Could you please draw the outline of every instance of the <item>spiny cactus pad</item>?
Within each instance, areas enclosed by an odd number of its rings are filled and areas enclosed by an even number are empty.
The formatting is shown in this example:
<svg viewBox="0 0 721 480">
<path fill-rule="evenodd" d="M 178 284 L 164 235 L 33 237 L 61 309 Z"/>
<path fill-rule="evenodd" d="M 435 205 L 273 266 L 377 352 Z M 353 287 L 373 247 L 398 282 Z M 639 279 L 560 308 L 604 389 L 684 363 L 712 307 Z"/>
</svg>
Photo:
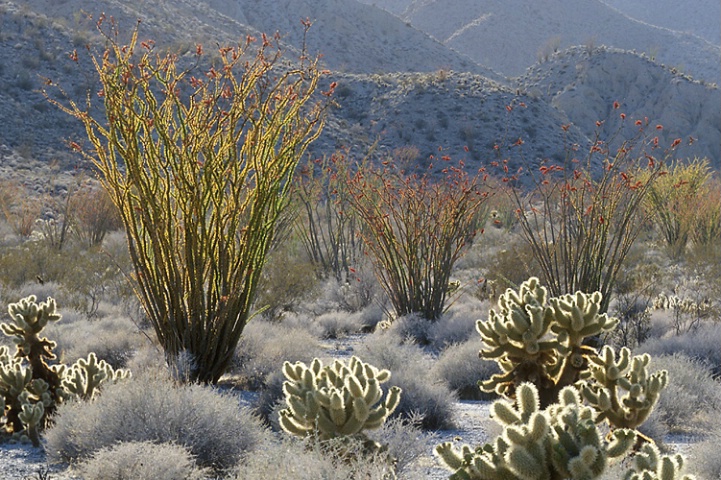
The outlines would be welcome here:
<svg viewBox="0 0 721 480">
<path fill-rule="evenodd" d="M 599 420 L 606 419 L 614 427 L 637 428 L 648 418 L 668 382 L 668 375 L 665 370 L 649 374 L 648 367 L 651 357 L 647 354 L 631 357 L 630 349 L 624 347 L 620 351 L 617 359 L 612 347 L 605 346 L 599 356 L 592 358 L 589 367 L 589 378 L 579 384 L 580 388 L 585 400 L 600 412 Z"/>
<path fill-rule="evenodd" d="M 656 446 L 652 444 L 645 444 L 638 453 L 634 456 L 632 468 L 624 475 L 624 480 L 696 480 L 695 476 L 683 473 L 685 461 L 683 456 L 679 454 L 671 456 L 662 456 Z"/>
<path fill-rule="evenodd" d="M 571 478 L 579 480 L 598 478 L 605 470 L 610 459 L 621 457 L 633 446 L 636 436 L 632 430 L 615 430 L 610 441 L 604 440 L 597 429 L 592 408 L 583 406 L 578 392 L 572 387 L 563 388 L 558 402 L 545 410 L 539 410 L 538 390 L 533 384 L 525 383 L 518 387 L 515 405 L 501 399 L 492 406 L 493 418 L 504 427 L 504 433 L 493 442 L 474 449 L 465 444 L 458 452 L 450 442 L 436 446 L 436 453 L 449 469 L 454 471 L 451 480 L 533 480 Z"/>
<path fill-rule="evenodd" d="M 390 388 L 383 402 L 379 404 L 383 395 L 380 385 L 390 379 L 390 371 L 380 370 L 362 361 L 356 357 L 352 357 L 347 365 L 338 359 L 326 367 L 316 357 L 309 367 L 300 361 L 294 364 L 285 361 L 283 372 L 287 380 L 282 384 L 288 407 L 280 412 L 280 425 L 286 432 L 302 437 L 314 435 L 323 440 L 343 436 L 362 434 L 363 430 L 375 429 L 380 427 L 388 416 L 395 410 L 400 400 L 400 388 L 394 386 Z"/>
</svg>

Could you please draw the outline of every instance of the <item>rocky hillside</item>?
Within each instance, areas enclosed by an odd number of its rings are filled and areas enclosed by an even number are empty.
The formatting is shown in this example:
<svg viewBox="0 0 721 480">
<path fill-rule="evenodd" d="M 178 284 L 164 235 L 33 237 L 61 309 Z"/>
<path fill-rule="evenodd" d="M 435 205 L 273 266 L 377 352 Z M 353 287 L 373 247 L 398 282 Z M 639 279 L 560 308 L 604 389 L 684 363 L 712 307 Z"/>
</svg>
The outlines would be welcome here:
<svg viewBox="0 0 721 480">
<path fill-rule="evenodd" d="M 721 45 L 721 3 L 717 0 L 695 0 L 691 2 L 681 2 L 677 0 L 601 0 L 606 4 L 633 18 L 649 24 L 673 30 L 694 34 L 716 45 Z"/>
<path fill-rule="evenodd" d="M 595 120 L 603 120 L 602 137 L 607 139 L 622 126 L 621 113 L 627 115 L 621 137 L 628 138 L 635 132 L 634 120 L 648 118 L 654 123 L 665 127 L 656 133 L 667 145 L 677 138 L 694 139 L 693 144 L 683 149 L 684 156 L 697 156 L 717 159 L 721 158 L 721 90 L 716 86 L 697 81 L 675 70 L 662 67 L 647 57 L 616 49 L 575 47 L 554 55 L 548 62 L 535 65 L 518 79 L 518 87 L 532 96 L 542 98 L 563 113 L 589 137 L 596 131 Z M 613 111 L 613 102 L 620 102 L 619 111 Z"/>
<path fill-rule="evenodd" d="M 721 42 L 712 43 L 695 35 L 650 24 L 635 19 L 599 0 L 566 0 L 529 2 L 522 0 L 405 0 L 361 0 L 396 13 L 415 27 L 429 34 L 446 45 L 495 70 L 510 76 L 522 75 L 525 69 L 540 59 L 546 59 L 556 51 L 570 46 L 581 45 L 594 46 L 603 45 L 646 53 L 662 63 L 678 68 L 697 78 L 721 84 Z M 703 10 L 694 4 L 694 8 L 702 13 L 704 25 L 714 24 L 718 29 L 719 15 L 712 15 L 714 9 Z M 677 8 L 688 8 L 686 4 L 676 2 Z M 688 22 L 678 27 L 687 31 Z"/>
<path fill-rule="evenodd" d="M 314 147 L 318 155 L 347 147 L 360 157 L 373 146 L 377 151 L 394 152 L 424 164 L 433 155 L 488 162 L 500 154 L 510 156 L 515 162 L 562 157 L 568 143 L 583 143 L 593 132 L 596 120 L 608 119 L 613 101 L 620 101 L 628 117 L 642 115 L 665 125 L 664 135 L 698 139 L 690 153 L 709 156 L 719 165 L 719 90 L 639 55 L 606 48 L 579 47 L 550 55 L 515 79 L 503 78 L 450 49 L 388 13 L 353 0 L 283 0 L 266 5 L 254 0 L 159 1 L 129 0 L 98 0 L 90 6 L 79 0 L 0 0 L 0 115 L 0 142 L 27 159 L 58 160 L 69 167 L 78 161 L 62 144 L 68 139 L 82 139 L 84 134 L 77 124 L 48 104 L 39 91 L 47 77 L 61 84 L 70 95 L 78 99 L 98 88 L 88 59 L 76 65 L 67 58 L 72 49 L 84 50 L 85 44 L 102 45 L 93 25 L 100 11 L 113 16 L 123 30 L 132 28 L 140 17 L 142 36 L 157 40 L 157 47 L 187 54 L 194 51 L 196 42 L 207 45 L 226 44 L 259 31 L 281 31 L 287 55 L 297 56 L 302 39 L 300 18 L 310 17 L 315 23 L 308 41 L 310 49 L 322 51 L 333 80 L 338 81 L 337 98 L 339 107 L 332 112 L 325 134 Z M 499 152 L 493 146 L 507 147 L 523 137 L 524 145 Z M 424 2 L 411 2 L 416 8 L 430 7 L 434 2 Z M 562 132 L 561 124 L 573 122 L 569 135 Z M 399 10 L 403 1 L 385 2 Z M 447 0 L 449 13 L 456 1 Z"/>
</svg>

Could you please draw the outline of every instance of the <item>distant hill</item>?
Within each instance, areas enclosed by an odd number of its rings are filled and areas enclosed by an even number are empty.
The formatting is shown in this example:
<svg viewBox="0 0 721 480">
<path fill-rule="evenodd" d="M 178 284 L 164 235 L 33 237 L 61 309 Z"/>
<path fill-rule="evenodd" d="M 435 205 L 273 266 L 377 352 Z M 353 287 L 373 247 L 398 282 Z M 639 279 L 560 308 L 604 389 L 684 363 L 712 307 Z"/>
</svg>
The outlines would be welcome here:
<svg viewBox="0 0 721 480">
<path fill-rule="evenodd" d="M 601 0 L 607 4 L 615 8 L 633 18 L 651 24 L 673 30 L 694 34 L 716 45 L 721 45 L 721 3 L 717 0 L 693 0 L 693 2 L 684 2 L 676 0 Z"/>
<path fill-rule="evenodd" d="M 39 91 L 46 77 L 58 82 L 77 100 L 98 89 L 93 69 L 85 56 L 77 66 L 67 58 L 73 48 L 83 52 L 85 45 L 103 46 L 94 26 L 99 11 L 112 15 L 125 35 L 141 18 L 141 37 L 156 39 L 158 49 L 176 51 L 190 59 L 198 42 L 206 45 L 206 51 L 217 43 L 226 44 L 263 31 L 282 31 L 284 51 L 292 58 L 300 53 L 301 18 L 309 17 L 315 22 L 309 38 L 309 49 L 321 51 L 331 74 L 327 81 L 336 80 L 338 108 L 332 111 L 324 134 L 313 147 L 314 154 L 325 154 L 347 146 L 356 157 L 369 151 L 396 152 L 425 166 L 432 155 L 465 158 L 479 165 L 501 156 L 518 165 L 546 158 L 561 159 L 570 143 L 584 144 L 593 133 L 595 122 L 615 116 L 609 107 L 618 100 L 629 117 L 642 115 L 665 126 L 662 135 L 699 138 L 690 153 L 709 156 L 719 166 L 721 100 L 718 88 L 687 77 L 637 54 L 589 45 L 552 53 L 514 79 L 500 76 L 418 31 L 387 12 L 350 0 L 282 0 L 262 5 L 259 1 L 191 0 L 99 0 L 92 3 L 93 12 L 86 12 L 89 3 L 78 0 L 28 0 L 21 2 L 0 1 L 0 124 L 0 151 L 12 151 L 13 165 L 23 167 L 19 158 L 49 162 L 57 159 L 62 166 L 73 166 L 79 159 L 63 145 L 67 139 L 83 140 L 85 134 L 79 125 L 47 103 Z M 419 9 L 432 6 L 433 1 L 411 3 Z M 571 122 L 575 125 L 565 134 L 560 125 Z M 447 0 L 449 16 L 458 0 Z M 506 8 L 497 6 L 516 0 L 491 5 L 500 13 Z M 438 23 L 450 17 L 439 11 Z M 517 54 L 508 47 L 507 58 L 514 58 Z M 523 147 L 511 147 L 521 137 Z M 490 1 L 480 0 L 474 3 L 490 5 Z"/>
<path fill-rule="evenodd" d="M 605 138 L 610 137 L 621 125 L 620 112 L 628 116 L 621 137 L 628 138 L 636 131 L 634 120 L 648 117 L 653 123 L 665 126 L 657 134 L 667 145 L 677 138 L 687 139 L 692 136 L 697 141 L 680 151 L 685 156 L 696 155 L 714 160 L 717 168 L 721 166 L 718 160 L 721 156 L 721 91 L 720 87 L 696 81 L 678 72 L 660 66 L 647 58 L 630 52 L 604 48 L 589 50 L 583 47 L 575 47 L 554 55 L 549 61 L 534 66 L 518 79 L 518 87 L 532 96 L 542 98 L 562 112 L 589 137 L 595 133 L 595 120 L 605 121 L 602 131 Z M 619 111 L 613 111 L 613 103 L 620 102 Z"/>
<path fill-rule="evenodd" d="M 414 72 L 432 72 L 440 69 L 490 74 L 468 57 L 450 49 L 393 15 L 354 0 L 278 0 L 271 2 L 259 0 L 205 0 L 217 11 L 258 30 L 270 33 L 280 32 L 286 43 L 297 46 L 304 42 L 302 20 L 308 18 L 314 23 L 306 39 L 308 49 L 313 53 L 322 53 L 327 66 L 336 71 L 351 73 Z"/>
<path fill-rule="evenodd" d="M 647 53 L 661 63 L 676 67 L 697 78 L 721 84 L 721 47 L 694 35 L 652 25 L 635 20 L 599 0 L 547 0 L 530 2 L 525 0 L 408 0 L 403 3 L 396 0 L 361 0 L 396 13 L 417 28 L 429 34 L 449 47 L 467 55 L 477 62 L 508 76 L 519 76 L 537 60 L 546 58 L 555 51 L 576 45 L 598 46 L 602 45 Z M 707 15 L 704 22 L 714 22 L 717 28 L 720 15 Z M 675 2 L 687 8 L 696 8 L 682 2 Z"/>
</svg>

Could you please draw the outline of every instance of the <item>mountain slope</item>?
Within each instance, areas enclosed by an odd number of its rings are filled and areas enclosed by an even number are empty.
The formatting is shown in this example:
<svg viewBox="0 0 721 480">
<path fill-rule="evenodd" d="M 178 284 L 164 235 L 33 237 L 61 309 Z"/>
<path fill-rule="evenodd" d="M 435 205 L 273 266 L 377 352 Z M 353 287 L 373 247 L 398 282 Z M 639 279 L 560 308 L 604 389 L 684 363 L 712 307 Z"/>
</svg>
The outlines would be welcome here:
<svg viewBox="0 0 721 480">
<path fill-rule="evenodd" d="M 487 73 L 470 59 L 449 49 L 427 35 L 386 12 L 353 0 L 278 0 L 271 2 L 256 0 L 206 0 L 215 10 L 267 33 L 279 32 L 287 43 L 298 46 L 304 43 L 302 20 L 308 18 L 314 23 L 306 39 L 310 52 L 323 54 L 325 64 L 333 70 L 354 73 L 403 72 L 429 72 L 441 69 Z"/>
<path fill-rule="evenodd" d="M 547 0 L 530 2 L 523 0 L 412 0 L 399 16 L 452 48 L 467 55 L 477 62 L 509 76 L 520 75 L 539 58 L 546 58 L 556 50 L 575 45 L 603 45 L 646 52 L 655 56 L 659 62 L 678 67 L 692 76 L 721 84 L 721 48 L 694 35 L 671 31 L 634 20 L 598 0 Z M 398 4 L 391 4 L 389 8 L 400 10 Z M 361 0 L 375 4 L 376 0 Z M 385 6 L 382 0 L 376 5 Z M 711 19 L 718 23 L 718 16 Z"/>
<path fill-rule="evenodd" d="M 534 66 L 523 76 L 518 79 L 518 87 L 545 100 L 561 111 L 588 136 L 594 135 L 595 120 L 603 120 L 602 136 L 606 139 L 621 127 L 620 112 L 627 116 L 621 137 L 630 138 L 636 131 L 634 120 L 647 118 L 655 125 L 664 125 L 663 129 L 656 132 L 664 144 L 668 145 L 676 138 L 695 138 L 694 143 L 680 150 L 683 156 L 709 157 L 718 169 L 721 165 L 721 90 L 716 86 L 703 84 L 672 70 L 664 68 L 644 57 L 630 52 L 601 48 L 591 51 L 581 47 L 575 47 L 553 56 L 548 62 Z M 620 102 L 619 111 L 612 111 L 614 102 Z"/>
</svg>

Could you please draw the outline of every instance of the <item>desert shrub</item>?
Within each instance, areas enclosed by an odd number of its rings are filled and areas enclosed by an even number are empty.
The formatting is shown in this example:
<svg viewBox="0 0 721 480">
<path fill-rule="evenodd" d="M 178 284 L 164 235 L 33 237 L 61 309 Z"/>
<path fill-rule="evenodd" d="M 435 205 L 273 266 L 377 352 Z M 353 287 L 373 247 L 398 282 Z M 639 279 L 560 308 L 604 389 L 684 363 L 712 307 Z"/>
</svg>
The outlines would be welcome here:
<svg viewBox="0 0 721 480">
<path fill-rule="evenodd" d="M 554 297 L 575 292 L 600 292 L 602 296 L 601 312 L 606 312 L 612 297 L 612 290 L 623 262 L 650 215 L 642 206 L 655 181 L 665 173 L 664 160 L 670 157 L 677 142 L 667 151 L 662 150 L 657 141 L 649 142 L 648 126 L 640 121 L 636 136 L 626 141 L 617 150 L 610 147 L 617 139 L 601 140 L 598 133 L 581 160 L 574 158 L 575 152 L 569 151 L 567 157 L 558 164 L 544 160 L 537 169 L 525 169 L 522 174 L 507 173 L 504 180 L 518 180 L 517 186 L 509 190 L 516 204 L 522 236 L 530 246 L 540 267 L 541 277 Z M 530 192 L 525 191 L 523 184 L 533 184 Z M 649 149 L 645 150 L 648 141 Z"/>
<path fill-rule="evenodd" d="M 416 314 L 411 314 L 395 319 L 392 323 L 386 322 L 382 324 L 385 333 L 396 337 L 398 342 L 408 341 L 426 347 L 433 352 L 439 352 L 449 345 L 463 342 L 475 336 L 475 323 L 480 313 L 471 307 L 469 308 L 458 308 L 447 311 L 436 321 L 427 320 Z"/>
<path fill-rule="evenodd" d="M 721 434 L 717 433 L 702 441 L 694 444 L 690 448 L 690 453 L 694 459 L 693 465 L 700 479 L 715 480 L 721 479 L 721 457 L 718 453 L 721 442 Z"/>
<path fill-rule="evenodd" d="M 710 179 L 710 168 L 707 160 L 694 159 L 688 162 L 676 162 L 668 166 L 666 175 L 660 177 L 654 181 L 645 198 L 644 205 L 655 214 L 652 218 L 663 239 L 671 258 L 678 259 L 683 255 L 695 224 L 696 210 L 687 208 L 691 205 L 696 205 L 700 203 L 701 198 L 706 196 L 705 185 Z M 699 226 L 707 223 L 702 221 Z"/>
<path fill-rule="evenodd" d="M 258 286 L 255 304 L 258 309 L 263 309 L 263 317 L 270 319 L 277 319 L 287 312 L 297 311 L 303 299 L 313 295 L 319 284 L 317 277 L 312 274 L 314 267 L 297 239 L 289 235 L 285 235 L 284 241 L 275 243 L 269 252 Z"/>
<path fill-rule="evenodd" d="M 194 459 L 186 447 L 169 443 L 146 442 L 126 442 L 102 448 L 78 466 L 77 471 L 83 479 L 90 480 L 110 479 L 121 480 L 202 480 L 208 477 L 209 471 L 197 468 Z"/>
<path fill-rule="evenodd" d="M 56 341 L 60 359 L 65 362 L 73 362 L 79 358 L 85 358 L 91 352 L 95 352 L 98 358 L 104 360 L 116 368 L 125 367 L 128 360 L 141 342 L 146 341 L 138 327 L 128 317 L 115 315 L 89 320 L 81 312 L 66 312 L 61 323 L 51 325 L 47 331 Z"/>
<path fill-rule="evenodd" d="M 320 344 L 317 338 L 306 329 L 299 326 L 289 325 L 284 322 L 275 322 L 259 319 L 247 326 L 236 348 L 230 371 L 233 375 L 237 376 L 239 384 L 244 388 L 254 390 L 262 388 L 265 384 L 268 375 L 281 369 L 284 361 L 296 362 L 297 361 L 307 362 L 320 355 Z"/>
<path fill-rule="evenodd" d="M 450 158 L 444 157 L 442 161 L 448 162 L 441 178 L 433 175 L 432 167 L 420 174 L 408 172 L 389 161 L 383 167 L 375 168 L 366 163 L 358 165 L 354 174 L 348 176 L 352 207 L 362 222 L 361 235 L 374 265 L 376 275 L 392 306 L 397 318 L 414 313 L 424 318 L 435 321 L 442 315 L 449 292 L 450 275 L 455 263 L 465 252 L 465 247 L 476 233 L 475 217 L 488 196 L 482 189 L 480 175 L 472 176 L 465 172 L 462 161 L 455 165 L 450 162 Z"/>
<path fill-rule="evenodd" d="M 678 335 L 669 335 L 659 338 L 652 338 L 643 343 L 635 351 L 639 353 L 647 353 L 655 357 L 665 355 L 680 354 L 696 360 L 705 362 L 716 376 L 721 375 L 721 351 L 718 347 L 721 342 L 721 324 L 703 324 L 696 330 Z"/>
<path fill-rule="evenodd" d="M 475 338 L 458 344 L 450 345 L 442 351 L 432 368 L 431 376 L 441 379 L 447 383 L 449 388 L 457 394 L 460 399 L 469 400 L 488 400 L 498 398 L 495 394 L 483 392 L 478 385 L 478 380 L 487 380 L 494 374 L 500 373 L 496 362 L 482 359 L 478 354 L 480 347 L 479 339 Z"/>
<path fill-rule="evenodd" d="M 700 435 L 718 429 L 717 423 L 721 412 L 721 384 L 714 377 L 708 365 L 680 354 L 653 356 L 652 365 L 653 369 L 662 369 L 668 371 L 669 380 L 666 388 L 657 403 L 653 415 L 659 416 L 666 425 L 671 433 L 682 433 Z"/>
<path fill-rule="evenodd" d="M 374 334 L 361 344 L 356 350 L 356 355 L 376 367 L 391 370 L 392 376 L 386 387 L 399 386 L 403 392 L 400 402 L 393 415 L 409 418 L 415 415 L 422 416 L 422 428 L 430 430 L 447 429 L 453 427 L 453 403 L 456 397 L 443 380 L 431 375 L 433 359 L 418 346 L 407 343 L 399 344 L 394 336 Z"/>
<path fill-rule="evenodd" d="M 69 198 L 71 215 L 73 220 L 73 233 L 84 246 L 91 247 L 100 245 L 109 232 L 120 229 L 122 225 L 117 208 L 112 201 L 106 190 L 98 187 L 87 187 L 76 192 Z"/>
<path fill-rule="evenodd" d="M 355 453 L 348 442 L 329 446 L 331 455 L 316 447 L 314 439 L 299 440 L 285 436 L 271 440 L 252 455 L 246 456 L 231 479 L 240 480 L 273 479 L 314 480 L 320 478 L 330 480 L 395 478 L 402 480 L 414 480 L 422 477 L 421 466 L 417 460 L 427 453 L 429 438 L 422 433 L 417 424 L 421 420 L 417 418 L 406 419 L 394 418 L 388 420 L 380 429 L 370 432 L 370 436 L 379 443 L 387 447 L 386 453 L 369 456 L 363 452 L 363 447 L 359 442 L 355 444 Z M 392 467 L 388 464 L 387 455 L 394 460 Z M 333 450 L 338 454 L 332 456 Z"/>
<path fill-rule="evenodd" d="M 322 314 L 315 318 L 314 322 L 318 329 L 321 337 L 327 339 L 335 339 L 347 336 L 353 334 L 357 334 L 371 329 L 377 321 L 375 321 L 363 312 L 357 312 L 351 313 L 340 311 L 335 311 Z"/>
<path fill-rule="evenodd" d="M 392 469 L 384 455 L 380 454 L 370 458 L 363 454 L 363 442 L 342 441 L 336 440 L 335 444 L 324 445 L 323 449 L 314 448 L 312 439 L 302 441 L 294 439 L 284 439 L 266 445 L 251 456 L 246 457 L 235 473 L 234 480 L 279 479 L 310 480 L 322 479 L 333 480 L 372 478 L 387 478 Z"/>
<path fill-rule="evenodd" d="M 95 401 L 88 403 L 67 403 L 58 410 L 54 426 L 46 432 L 46 448 L 51 461 L 73 462 L 87 459 L 100 450 L 122 442 L 140 442 L 173 443 L 185 447 L 196 459 L 198 465 L 220 471 L 233 467 L 245 453 L 256 449 L 264 434 L 259 421 L 248 409 L 240 407 L 237 397 L 200 385 L 176 385 L 169 378 L 156 375 L 134 379 L 105 389 Z"/>
<path fill-rule="evenodd" d="M 211 67 L 193 76 L 178 66 L 179 57 L 171 53 L 159 54 L 153 50 L 152 42 L 139 42 L 137 27 L 127 43 L 112 25 L 105 31 L 102 18 L 97 25 L 107 44 L 106 50 L 91 56 L 101 85 L 103 114 L 95 117 L 70 99 L 56 101 L 47 93 L 47 99 L 84 124 L 90 145 L 86 151 L 76 143 L 72 145 L 99 170 L 99 180 L 117 207 L 128 238 L 138 295 L 171 365 L 184 358 L 192 358 L 187 380 L 214 383 L 222 376 L 251 314 L 253 301 L 265 261 L 286 206 L 292 177 L 307 146 L 319 136 L 324 124 L 324 105 L 313 94 L 323 75 L 316 62 L 303 55 L 295 65 L 286 64 L 280 72 L 281 50 L 267 37 L 258 45 L 252 37 L 234 47 L 219 47 L 218 68 Z M 208 62 L 200 45 L 195 52 L 198 63 Z"/>
</svg>

